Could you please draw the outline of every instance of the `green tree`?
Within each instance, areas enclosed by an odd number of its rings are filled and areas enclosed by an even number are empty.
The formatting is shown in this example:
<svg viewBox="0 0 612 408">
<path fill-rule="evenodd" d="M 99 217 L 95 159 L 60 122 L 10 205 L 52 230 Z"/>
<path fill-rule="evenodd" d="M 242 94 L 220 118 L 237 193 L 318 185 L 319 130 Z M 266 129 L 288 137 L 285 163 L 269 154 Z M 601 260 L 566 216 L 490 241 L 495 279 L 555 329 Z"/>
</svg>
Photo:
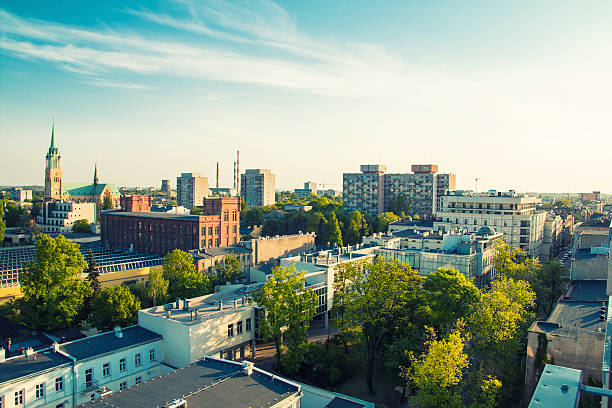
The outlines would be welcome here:
<svg viewBox="0 0 612 408">
<path fill-rule="evenodd" d="M 145 293 L 146 297 L 151 300 L 153 306 L 157 306 L 158 302 L 162 301 L 166 298 L 168 290 L 169 284 L 168 280 L 164 279 L 163 272 L 163 268 L 153 268 L 150 272 L 148 281 L 146 286 Z"/>
<path fill-rule="evenodd" d="M 386 211 L 394 213 L 397 216 L 403 218 L 411 213 L 412 203 L 410 199 L 404 194 L 399 194 L 392 198 L 387 205 Z"/>
<path fill-rule="evenodd" d="M 366 363 L 366 380 L 368 389 L 373 392 L 372 377 L 376 358 L 390 338 L 400 330 L 405 331 L 423 321 L 425 305 L 422 288 L 422 277 L 408 265 L 399 261 L 377 257 L 372 263 L 367 264 L 346 290 L 346 295 L 343 301 L 345 318 L 349 326 L 357 330 L 364 350 Z"/>
<path fill-rule="evenodd" d="M 241 197 L 240 200 L 240 213 L 249 211 L 249 206 L 247 202 L 244 198 L 245 197 Z"/>
<path fill-rule="evenodd" d="M 109 190 L 107 190 L 104 194 L 103 196 L 102 209 L 107 210 L 113 209 L 114 208 L 114 204 L 112 199 L 111 194 Z"/>
<path fill-rule="evenodd" d="M 6 225 L 3 220 L 4 212 L 4 200 L 0 200 L 0 245 L 4 241 L 4 237 L 5 233 Z"/>
<path fill-rule="evenodd" d="M 77 233 L 89 233 L 90 231 L 90 225 L 87 219 L 82 219 L 80 220 L 75 221 L 72 227 L 72 232 Z"/>
<path fill-rule="evenodd" d="M 32 206 L 30 212 L 30 214 L 31 218 L 35 220 L 37 216 L 41 214 L 42 210 L 42 202 L 40 201 L 35 201 Z"/>
<path fill-rule="evenodd" d="M 350 216 L 349 225 L 347 229 L 345 234 L 344 241 L 349 245 L 354 245 L 360 243 L 362 237 L 366 235 L 369 231 L 369 227 L 367 223 L 366 219 L 362 213 L 358 210 L 351 212 Z"/>
<path fill-rule="evenodd" d="M 385 212 L 380 214 L 376 217 L 375 226 L 376 224 L 375 232 L 387 232 L 389 223 L 398 220 L 399 218 L 397 215 L 392 212 Z"/>
<path fill-rule="evenodd" d="M 423 286 L 426 298 L 431 309 L 432 322 L 437 331 L 443 334 L 456 324 L 459 319 L 463 319 L 468 317 L 476 304 L 480 299 L 480 291 L 476 288 L 472 282 L 468 281 L 463 274 L 456 270 L 451 268 L 440 268 L 435 272 L 426 277 Z"/>
<path fill-rule="evenodd" d="M 334 294 L 332 308 L 332 314 L 334 318 L 331 323 L 338 329 L 338 337 L 342 342 L 346 353 L 348 350 L 348 343 L 358 338 L 358 330 L 350 325 L 346 317 L 345 303 L 349 300 L 348 297 L 353 295 L 351 286 L 357 277 L 361 275 L 368 262 L 361 260 L 357 260 L 352 262 L 347 262 L 338 264 L 335 271 L 333 284 Z"/>
<path fill-rule="evenodd" d="M 93 309 L 93 315 L 96 327 L 101 331 L 111 329 L 116 326 L 127 326 L 132 324 L 136 321 L 137 313 L 141 306 L 140 301 L 130 291 L 126 286 L 117 286 L 115 287 L 109 287 L 102 291 L 100 295 L 94 300 Z"/>
<path fill-rule="evenodd" d="M 549 262 L 542 265 L 536 276 L 535 290 L 537 298 L 538 314 L 545 318 L 552 312 L 553 307 L 563 293 L 565 293 L 569 279 L 569 274 L 567 269 L 558 259 L 554 259 Z"/>
<path fill-rule="evenodd" d="M 4 212 L 4 220 L 7 227 L 23 227 L 25 226 L 28 215 L 25 209 L 9 202 L 5 207 Z"/>
<path fill-rule="evenodd" d="M 258 305 L 264 307 L 266 311 L 266 317 L 261 323 L 261 329 L 265 338 L 273 340 L 276 348 L 276 364 L 280 369 L 280 361 L 283 351 L 283 335 L 290 349 L 296 348 L 306 341 L 309 326 L 310 322 L 316 311 L 317 299 L 314 292 L 305 288 L 304 272 L 299 272 L 293 267 L 280 266 L 273 268 L 271 277 L 266 282 L 260 292 L 256 294 L 255 299 Z"/>
<path fill-rule="evenodd" d="M 329 215 L 329 220 L 326 225 L 326 237 L 328 241 L 332 244 L 336 244 L 338 247 L 342 247 L 343 245 L 342 235 L 338 220 L 334 212 L 331 212 L 330 217 Z"/>
<path fill-rule="evenodd" d="M 80 275 L 87 266 L 83 255 L 79 252 L 78 245 L 65 239 L 62 235 L 58 235 L 55 239 L 41 233 L 37 238 L 36 245 L 36 260 L 26 265 L 21 275 L 21 288 L 24 296 L 19 302 L 20 313 L 25 323 L 37 330 L 53 330 L 67 327 L 73 324 L 81 311 L 85 299 L 93 293 L 89 283 L 80 279 Z"/>
<path fill-rule="evenodd" d="M 263 225 L 265 220 L 264 217 L 264 213 L 262 209 L 257 207 L 245 210 L 244 214 L 244 222 L 246 226 Z"/>
<path fill-rule="evenodd" d="M 402 370 L 404 378 L 414 384 L 418 391 L 413 402 L 419 407 L 427 408 L 446 407 L 463 407 L 460 391 L 458 386 L 463 376 L 463 370 L 469 365 L 468 356 L 464 351 L 465 339 L 461 332 L 464 326 L 464 321 L 460 321 L 455 329 L 451 331 L 447 337 L 441 340 L 436 340 L 433 334 L 425 344 L 426 351 L 418 358 L 411 357 L 412 365 Z"/>
<path fill-rule="evenodd" d="M 211 292 L 211 285 L 209 277 L 205 274 L 198 272 L 192 255 L 179 249 L 176 249 L 166 255 L 163 262 L 163 278 L 169 281 L 169 286 L 168 293 L 171 298 L 188 298 L 200 296 Z"/>
<path fill-rule="evenodd" d="M 240 262 L 236 256 L 230 254 L 225 257 L 223 263 L 217 262 L 215 264 L 215 268 L 217 276 L 217 280 L 219 284 L 229 281 L 230 282 L 234 282 L 238 280 L 243 277 L 243 273 L 242 268 Z"/>
</svg>

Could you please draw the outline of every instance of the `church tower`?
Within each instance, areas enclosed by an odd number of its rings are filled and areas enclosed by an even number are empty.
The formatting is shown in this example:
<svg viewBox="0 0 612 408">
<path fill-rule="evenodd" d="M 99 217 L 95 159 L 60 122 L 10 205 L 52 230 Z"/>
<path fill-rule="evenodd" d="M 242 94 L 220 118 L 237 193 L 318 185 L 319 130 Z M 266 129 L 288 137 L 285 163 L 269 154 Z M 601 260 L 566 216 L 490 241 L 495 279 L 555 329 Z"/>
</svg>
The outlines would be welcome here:
<svg viewBox="0 0 612 408">
<path fill-rule="evenodd" d="M 45 200 L 61 200 L 63 193 L 61 161 L 61 157 L 59 154 L 59 149 L 55 146 L 54 131 L 54 122 L 52 128 L 51 143 L 46 156 L 45 183 Z"/>
</svg>

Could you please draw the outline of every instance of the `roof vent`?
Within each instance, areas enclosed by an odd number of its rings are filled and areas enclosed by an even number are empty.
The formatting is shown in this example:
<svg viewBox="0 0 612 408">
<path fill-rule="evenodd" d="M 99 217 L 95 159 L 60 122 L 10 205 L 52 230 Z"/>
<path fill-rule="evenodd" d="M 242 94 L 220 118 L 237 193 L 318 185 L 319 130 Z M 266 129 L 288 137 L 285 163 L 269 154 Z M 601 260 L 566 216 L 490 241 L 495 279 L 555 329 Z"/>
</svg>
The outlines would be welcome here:
<svg viewBox="0 0 612 408">
<path fill-rule="evenodd" d="M 123 337 L 123 333 L 121 327 L 117 325 L 117 326 L 114 327 L 114 331 L 115 335 L 117 338 L 121 338 Z"/>
<path fill-rule="evenodd" d="M 242 364 L 243 372 L 245 375 L 250 376 L 252 375 L 254 363 L 248 361 L 244 361 Z"/>
<path fill-rule="evenodd" d="M 53 342 L 52 347 L 53 347 L 53 351 L 57 353 L 59 352 L 59 343 L 57 342 Z"/>
<path fill-rule="evenodd" d="M 30 359 L 35 360 L 36 358 L 36 354 L 33 349 L 32 347 L 28 347 L 25 351 L 26 361 L 29 361 Z"/>
<path fill-rule="evenodd" d="M 4 362 L 6 357 L 6 353 L 4 348 L 2 347 L 0 347 L 0 362 Z"/>
</svg>

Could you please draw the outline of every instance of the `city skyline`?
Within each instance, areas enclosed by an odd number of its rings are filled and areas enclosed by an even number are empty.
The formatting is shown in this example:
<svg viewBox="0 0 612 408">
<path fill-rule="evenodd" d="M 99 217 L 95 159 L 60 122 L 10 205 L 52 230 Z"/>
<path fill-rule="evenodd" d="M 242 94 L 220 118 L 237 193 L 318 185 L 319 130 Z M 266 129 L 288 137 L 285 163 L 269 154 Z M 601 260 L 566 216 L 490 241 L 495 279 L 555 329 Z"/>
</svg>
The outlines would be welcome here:
<svg viewBox="0 0 612 408">
<path fill-rule="evenodd" d="M 607 78 L 611 33 L 605 18 L 612 6 L 602 1 L 579 5 L 568 2 L 514 3 L 510 5 L 469 2 L 460 7 L 446 2 L 426 5 L 387 3 L 312 2 L 308 3 L 254 1 L 251 8 L 223 1 L 202 3 L 162 2 L 158 8 L 118 2 L 84 5 L 74 1 L 53 7 L 42 2 L 4 5 L 0 10 L 0 133 L 2 140 L 0 184 L 44 185 L 44 155 L 49 145 L 52 116 L 56 118 L 56 142 L 61 154 L 65 182 L 90 181 L 95 161 L 102 181 L 119 185 L 160 187 L 161 179 L 173 180 L 182 172 L 201 172 L 212 182 L 219 161 L 221 185 L 232 186 L 232 166 L 236 150 L 241 151 L 241 169 L 268 168 L 277 175 L 277 188 L 294 189 L 308 179 L 339 187 L 344 172 L 358 172 L 360 164 L 385 164 L 390 172 L 408 172 L 411 164 L 436 163 L 444 173 L 456 173 L 458 189 L 473 189 L 477 176 L 479 189 L 555 192 L 606 191 L 612 180 L 602 167 L 612 149 L 609 94 L 611 85 Z"/>
</svg>

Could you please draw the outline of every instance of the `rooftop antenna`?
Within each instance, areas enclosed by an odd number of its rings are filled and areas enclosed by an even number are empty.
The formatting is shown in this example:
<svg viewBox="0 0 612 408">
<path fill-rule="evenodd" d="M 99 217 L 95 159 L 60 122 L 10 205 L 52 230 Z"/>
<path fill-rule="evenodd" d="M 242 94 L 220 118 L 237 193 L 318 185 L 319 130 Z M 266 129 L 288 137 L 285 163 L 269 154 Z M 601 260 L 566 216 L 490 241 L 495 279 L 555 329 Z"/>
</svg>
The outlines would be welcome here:
<svg viewBox="0 0 612 408">
<path fill-rule="evenodd" d="M 475 191 L 477 194 L 478 190 L 478 181 L 480 180 L 477 176 L 475 179 Z"/>
</svg>

